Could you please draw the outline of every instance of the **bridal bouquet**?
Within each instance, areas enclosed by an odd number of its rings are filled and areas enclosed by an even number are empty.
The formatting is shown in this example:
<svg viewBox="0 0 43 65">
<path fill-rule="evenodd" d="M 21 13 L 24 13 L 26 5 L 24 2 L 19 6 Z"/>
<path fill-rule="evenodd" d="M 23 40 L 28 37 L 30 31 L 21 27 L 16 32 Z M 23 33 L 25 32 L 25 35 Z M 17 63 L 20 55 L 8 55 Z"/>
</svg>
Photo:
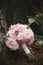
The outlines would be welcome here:
<svg viewBox="0 0 43 65">
<path fill-rule="evenodd" d="M 34 59 L 34 57 L 31 53 L 28 47 L 27 46 L 32 44 L 34 40 L 34 34 L 32 30 L 31 29 L 30 27 L 28 30 L 27 25 L 19 24 L 20 23 L 12 25 L 11 25 L 8 32 L 7 32 L 6 36 L 5 43 L 8 48 L 10 48 L 10 50 L 14 50 L 14 51 L 20 48 L 20 46 L 21 46 L 28 57 L 28 58 L 30 61 Z"/>
</svg>

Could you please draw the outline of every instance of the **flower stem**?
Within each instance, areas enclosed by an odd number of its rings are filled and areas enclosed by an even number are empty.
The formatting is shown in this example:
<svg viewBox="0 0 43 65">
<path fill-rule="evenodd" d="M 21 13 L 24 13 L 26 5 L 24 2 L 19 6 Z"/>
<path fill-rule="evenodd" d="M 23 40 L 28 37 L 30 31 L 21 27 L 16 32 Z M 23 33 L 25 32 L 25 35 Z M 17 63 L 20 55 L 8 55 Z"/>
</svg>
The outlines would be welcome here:
<svg viewBox="0 0 43 65">
<path fill-rule="evenodd" d="M 29 60 L 29 61 L 33 61 L 35 59 L 34 55 L 30 53 L 30 54 L 27 55 L 27 56 Z"/>
<path fill-rule="evenodd" d="M 26 44 L 24 44 L 26 43 L 22 44 L 22 47 L 27 56 L 27 57 L 29 61 L 33 61 L 35 58 L 31 53 Z"/>
</svg>

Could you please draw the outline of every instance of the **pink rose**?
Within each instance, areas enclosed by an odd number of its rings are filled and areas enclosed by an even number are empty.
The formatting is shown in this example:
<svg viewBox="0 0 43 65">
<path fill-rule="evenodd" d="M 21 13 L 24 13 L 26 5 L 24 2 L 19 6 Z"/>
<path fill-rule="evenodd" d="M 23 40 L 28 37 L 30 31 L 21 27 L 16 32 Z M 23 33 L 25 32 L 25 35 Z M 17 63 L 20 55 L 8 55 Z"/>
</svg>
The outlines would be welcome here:
<svg viewBox="0 0 43 65">
<path fill-rule="evenodd" d="M 27 25 L 19 24 L 15 24 L 17 25 L 11 25 L 9 29 L 9 30 L 6 35 L 8 37 L 6 39 L 8 40 L 5 40 L 6 46 L 13 50 L 19 49 L 19 45 L 23 44 L 24 43 L 28 44 L 29 45 L 33 43 L 34 39 L 34 35 L 33 31 L 29 28 L 30 29 L 27 29 Z"/>
</svg>

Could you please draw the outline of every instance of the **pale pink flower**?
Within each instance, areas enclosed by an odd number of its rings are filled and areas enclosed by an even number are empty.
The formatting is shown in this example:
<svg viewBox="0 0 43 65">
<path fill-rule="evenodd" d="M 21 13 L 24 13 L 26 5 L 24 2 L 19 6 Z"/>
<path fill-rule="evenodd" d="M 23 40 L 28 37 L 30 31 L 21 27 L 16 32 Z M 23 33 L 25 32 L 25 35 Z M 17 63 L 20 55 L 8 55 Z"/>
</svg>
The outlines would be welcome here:
<svg viewBox="0 0 43 65">
<path fill-rule="evenodd" d="M 23 45 L 21 44 L 25 43 L 29 45 L 33 43 L 34 39 L 34 35 L 33 31 L 29 28 L 30 29 L 27 29 L 27 25 L 19 24 L 14 24 L 16 25 L 11 25 L 8 32 L 7 31 L 6 37 L 7 35 L 7 40 L 5 42 L 7 47 L 8 47 L 13 50 L 19 49 L 19 45 Z"/>
<path fill-rule="evenodd" d="M 29 29 L 24 29 L 22 32 L 19 33 L 16 39 L 18 40 L 18 42 L 20 42 L 21 45 L 22 43 L 27 43 L 29 45 L 32 44 L 34 40 L 34 34 L 30 28 Z M 22 41 L 20 42 L 20 41 Z M 21 42 L 23 42 L 21 43 Z"/>
<path fill-rule="evenodd" d="M 12 30 L 9 30 L 6 35 L 6 39 L 5 40 L 6 46 L 10 48 L 11 50 L 15 50 L 19 49 L 19 45 L 13 37 Z"/>
</svg>

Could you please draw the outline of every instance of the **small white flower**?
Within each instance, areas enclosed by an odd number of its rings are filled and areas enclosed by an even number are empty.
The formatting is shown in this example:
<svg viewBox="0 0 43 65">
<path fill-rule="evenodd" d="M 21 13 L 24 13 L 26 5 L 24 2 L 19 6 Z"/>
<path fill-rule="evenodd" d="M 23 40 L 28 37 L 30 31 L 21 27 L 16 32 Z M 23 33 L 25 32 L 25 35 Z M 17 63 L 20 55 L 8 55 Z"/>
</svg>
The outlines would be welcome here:
<svg viewBox="0 0 43 65">
<path fill-rule="evenodd" d="M 28 21 L 31 25 L 35 20 L 33 18 L 29 18 Z"/>
<path fill-rule="evenodd" d="M 43 43 L 43 41 L 41 40 L 38 41 L 41 46 Z"/>
</svg>

